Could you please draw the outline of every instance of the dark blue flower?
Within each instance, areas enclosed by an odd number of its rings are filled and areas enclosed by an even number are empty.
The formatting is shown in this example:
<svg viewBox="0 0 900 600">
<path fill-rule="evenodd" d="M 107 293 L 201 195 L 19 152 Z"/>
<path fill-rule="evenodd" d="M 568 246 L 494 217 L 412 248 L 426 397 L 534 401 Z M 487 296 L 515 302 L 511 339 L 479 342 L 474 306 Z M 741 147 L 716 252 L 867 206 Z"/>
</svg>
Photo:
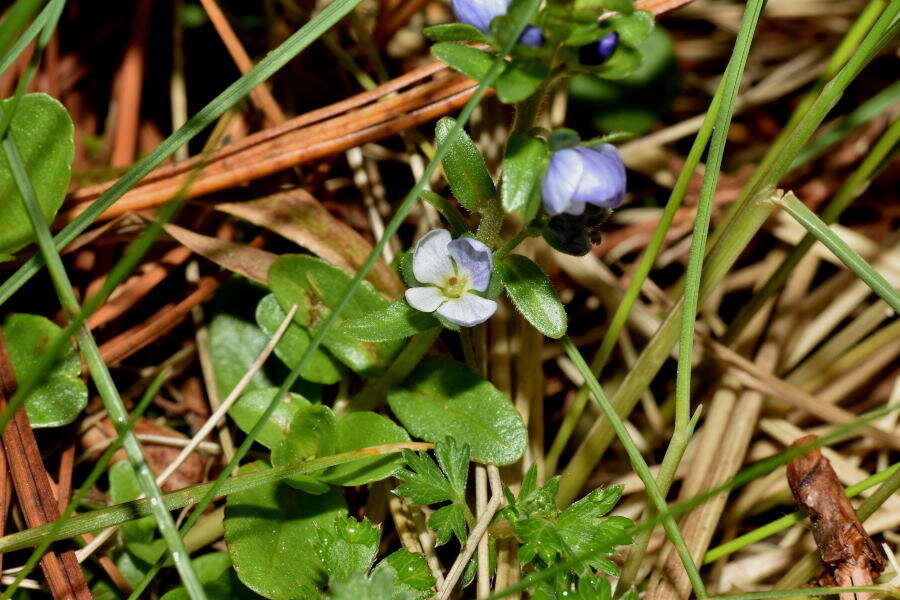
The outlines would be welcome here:
<svg viewBox="0 0 900 600">
<path fill-rule="evenodd" d="M 547 170 L 542 181 L 542 191 L 544 206 L 551 216 L 562 214 L 581 215 L 585 212 L 585 205 L 589 204 L 608 209 L 616 208 L 624 198 L 626 186 L 626 174 L 624 165 L 616 148 L 608 143 L 593 147 L 578 146 L 559 150 L 553 153 Z"/>
<path fill-rule="evenodd" d="M 486 34 L 490 34 L 490 23 L 497 16 L 506 14 L 510 0 L 451 0 L 452 8 L 458 22 L 473 26 Z M 543 45 L 544 39 L 539 28 L 528 24 L 519 39 L 519 44 L 536 47 Z"/>
<path fill-rule="evenodd" d="M 579 60 L 581 64 L 588 66 L 597 66 L 602 64 L 608 60 L 618 46 L 619 36 L 618 32 L 612 32 L 599 39 L 598 41 L 579 47 Z"/>
</svg>

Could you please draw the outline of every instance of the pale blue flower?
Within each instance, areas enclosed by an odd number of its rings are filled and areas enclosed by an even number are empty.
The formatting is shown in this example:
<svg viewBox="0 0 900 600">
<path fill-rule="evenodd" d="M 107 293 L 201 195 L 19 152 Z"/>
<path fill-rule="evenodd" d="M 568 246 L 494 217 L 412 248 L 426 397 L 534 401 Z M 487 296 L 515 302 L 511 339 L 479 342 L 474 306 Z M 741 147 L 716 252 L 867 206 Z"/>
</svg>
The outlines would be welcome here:
<svg viewBox="0 0 900 600">
<path fill-rule="evenodd" d="M 485 292 L 489 286 L 492 270 L 491 250 L 480 241 L 466 237 L 453 240 L 450 233 L 443 229 L 434 229 L 425 234 L 418 242 L 413 251 L 412 264 L 413 276 L 424 286 L 407 289 L 405 295 L 407 302 L 414 308 L 423 312 L 434 312 L 453 324 L 468 327 L 482 323 L 492 316 L 496 310 L 498 304 L 473 292 Z"/>
<path fill-rule="evenodd" d="M 551 216 L 562 214 L 580 215 L 584 213 L 586 203 L 609 209 L 617 208 L 624 198 L 626 186 L 626 174 L 624 165 L 616 148 L 609 144 L 602 144 L 595 147 L 578 146 L 559 150 L 553 153 L 547 170 L 542 181 L 542 191 L 544 206 Z"/>
<path fill-rule="evenodd" d="M 510 0 L 451 0 L 452 8 L 458 22 L 473 26 L 486 34 L 490 34 L 490 23 L 496 17 L 506 13 Z M 520 37 L 519 43 L 528 46 L 540 46 L 545 42 L 539 28 L 528 24 Z"/>
</svg>

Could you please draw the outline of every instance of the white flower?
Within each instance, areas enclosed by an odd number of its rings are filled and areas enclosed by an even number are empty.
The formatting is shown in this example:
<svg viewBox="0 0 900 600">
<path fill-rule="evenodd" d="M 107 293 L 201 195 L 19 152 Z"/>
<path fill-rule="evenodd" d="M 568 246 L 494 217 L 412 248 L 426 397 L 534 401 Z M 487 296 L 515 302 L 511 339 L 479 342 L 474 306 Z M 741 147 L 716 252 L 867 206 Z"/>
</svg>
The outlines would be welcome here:
<svg viewBox="0 0 900 600">
<path fill-rule="evenodd" d="M 465 237 L 452 240 L 450 233 L 443 229 L 434 229 L 425 234 L 418 242 L 413 252 L 412 264 L 413 274 L 418 282 L 429 285 L 407 289 L 405 295 L 406 299 L 412 307 L 423 312 L 434 312 L 453 324 L 466 327 L 480 324 L 492 316 L 498 306 L 494 300 L 487 299 L 473 292 L 485 292 L 490 281 L 492 269 L 491 250 L 480 241 Z"/>
</svg>

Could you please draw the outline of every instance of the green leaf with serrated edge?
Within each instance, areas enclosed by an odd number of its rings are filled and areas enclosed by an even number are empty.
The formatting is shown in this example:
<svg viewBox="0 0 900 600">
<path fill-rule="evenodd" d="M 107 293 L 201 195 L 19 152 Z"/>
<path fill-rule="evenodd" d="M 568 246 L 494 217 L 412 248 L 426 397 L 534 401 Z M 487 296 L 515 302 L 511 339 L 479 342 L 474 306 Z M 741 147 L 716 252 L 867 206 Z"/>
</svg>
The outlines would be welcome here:
<svg viewBox="0 0 900 600">
<path fill-rule="evenodd" d="M 395 588 L 410 594 L 417 600 L 425 600 L 433 595 L 433 589 L 436 581 L 429 568 L 426 559 L 422 554 L 414 553 L 404 549 L 399 549 L 387 556 L 375 567 L 375 571 L 383 570 L 391 570 L 395 579 Z"/>
<path fill-rule="evenodd" d="M 390 571 L 384 569 L 375 571 L 370 577 L 362 573 L 355 573 L 348 578 L 340 581 L 335 581 L 331 587 L 330 593 L 326 596 L 326 600 L 415 600 L 415 596 L 404 590 L 397 587 Z"/>
<path fill-rule="evenodd" d="M 465 493 L 467 485 L 471 450 L 467 444 L 460 444 L 453 437 L 449 437 L 436 443 L 434 453 L 436 461 L 447 480 L 455 491 L 458 500 L 462 501 L 465 497 Z"/>
<path fill-rule="evenodd" d="M 346 501 L 336 489 L 321 495 L 304 494 L 281 482 L 261 486 L 229 495 L 226 502 L 224 524 L 226 541 L 231 559 L 240 580 L 252 590 L 272 600 L 294 600 L 298 598 L 315 597 L 326 582 L 326 576 L 316 553 L 317 529 L 330 526 L 336 518 L 347 514 Z M 261 463 L 254 463 L 241 468 L 242 474 L 264 468 Z"/>
<path fill-rule="evenodd" d="M 510 298 L 516 307 L 535 328 L 548 337 L 559 338 L 565 334 L 567 327 L 567 318 L 565 310 L 552 284 L 540 268 L 528 258 L 520 255 L 509 255 L 498 264 L 496 269 Z"/>
<path fill-rule="evenodd" d="M 526 432 L 520 416 L 506 397 L 490 383 L 462 364 L 445 358 L 431 357 L 424 360 L 402 386 L 391 390 L 388 399 L 392 411 L 411 434 L 424 440 L 435 442 L 451 437 L 470 446 L 474 460 L 499 465 L 511 464 L 520 458 L 525 450 Z"/>
<path fill-rule="evenodd" d="M 111 504 L 117 504 L 134 500 L 143 496 L 143 492 L 137 480 L 133 469 L 128 461 L 121 461 L 110 466 L 108 477 L 110 482 L 109 493 Z M 146 543 L 152 541 L 156 528 L 155 519 L 151 517 L 146 517 L 125 523 L 122 527 L 123 536 L 127 542 L 141 542 Z"/>
<path fill-rule="evenodd" d="M 70 180 L 72 160 L 74 156 L 73 123 L 66 110 L 57 100 L 45 94 L 27 94 L 22 96 L 8 128 L 8 134 L 16 144 L 42 213 L 47 223 L 52 223 L 65 197 Z M 22 248 L 34 239 L 33 229 L 20 192 L 13 178 L 9 164 L 5 157 L 0 159 L 0 246 L 0 253 L 12 253 Z M 14 99 L 0 100 L 0 109 L 5 113 L 13 108 Z"/>
<path fill-rule="evenodd" d="M 338 420 L 335 431 L 335 453 L 341 453 L 363 448 L 410 441 L 409 436 L 404 429 L 389 419 L 373 412 L 364 411 L 350 413 Z M 321 480 L 335 485 L 350 486 L 361 485 L 386 478 L 394 474 L 402 466 L 402 457 L 396 454 L 391 454 L 358 461 L 349 464 L 333 467 L 320 476 Z"/>
<path fill-rule="evenodd" d="M 622 490 L 620 485 L 601 490 L 595 490 L 562 511 L 557 520 L 558 533 L 576 556 L 591 554 L 588 564 L 596 569 L 617 574 L 616 565 L 603 556 L 614 553 L 617 546 L 629 544 L 632 540 L 628 530 L 634 523 L 625 517 L 613 516 L 604 516 L 615 504 L 621 496 Z"/>
<path fill-rule="evenodd" d="M 462 507 L 455 503 L 437 508 L 428 520 L 428 527 L 436 532 L 436 545 L 442 545 L 450 541 L 451 535 L 455 536 L 460 543 L 464 543 L 467 537 L 467 525 Z"/>
<path fill-rule="evenodd" d="M 339 517 L 329 526 L 322 527 L 317 530 L 317 538 L 316 551 L 329 581 L 341 580 L 349 577 L 354 573 L 367 573 L 374 563 L 377 554 L 381 532 L 367 520 L 358 521 L 352 517 Z"/>
<path fill-rule="evenodd" d="M 330 408 L 320 405 L 310 405 L 297 408 L 293 415 L 288 432 L 282 440 L 272 449 L 271 460 L 273 466 L 279 466 L 334 454 L 335 436 L 337 421 Z M 331 487 L 318 479 L 316 474 L 291 476 L 285 480 L 292 487 L 311 494 L 319 494 L 327 492 Z"/>
<path fill-rule="evenodd" d="M 620 35 L 620 43 L 635 47 L 640 46 L 648 37 L 654 26 L 654 18 L 651 12 L 644 10 L 640 10 L 630 14 L 615 15 L 609 19 L 609 25 Z"/>
<path fill-rule="evenodd" d="M 310 402 L 300 395 L 292 392 L 284 395 L 268 421 L 262 428 L 256 440 L 271 450 L 276 448 L 289 432 L 294 415 L 298 409 L 310 406 Z M 240 429 L 249 433 L 263 414 L 278 390 L 275 386 L 246 392 L 235 402 L 228 412 Z"/>
<path fill-rule="evenodd" d="M 357 339 L 367 341 L 386 341 L 406 338 L 429 329 L 440 326 L 440 322 L 432 314 L 420 311 L 410 306 L 404 298 L 396 301 L 385 307 L 366 316 L 347 321 L 344 326 L 344 331 L 350 336 Z"/>
<path fill-rule="evenodd" d="M 232 566 L 230 555 L 226 552 L 215 552 L 200 556 L 192 560 L 192 565 L 205 592 L 208 600 L 263 600 L 260 596 L 245 586 L 238 578 Z M 189 600 L 189 596 L 185 588 L 179 587 L 163 595 L 160 600 Z"/>
<path fill-rule="evenodd" d="M 549 519 L 538 517 L 533 517 L 514 522 L 513 531 L 522 544 L 519 549 L 518 554 L 519 560 L 524 563 L 529 563 L 538 558 L 548 564 L 552 564 L 558 555 L 565 554 L 566 550 L 565 542 L 559 534 L 555 523 Z"/>
<path fill-rule="evenodd" d="M 514 104 L 522 101 L 534 94 L 549 74 L 549 66 L 546 61 L 538 59 L 521 59 L 517 58 L 507 64 L 504 70 L 495 82 L 494 86 L 501 101 L 508 104 Z"/>
<path fill-rule="evenodd" d="M 444 117 L 437 124 L 435 131 L 437 145 L 448 145 L 448 150 L 442 162 L 444 172 L 454 195 L 462 206 L 473 212 L 479 211 L 483 206 L 492 201 L 496 194 L 495 186 L 487 170 L 484 159 L 474 143 L 465 131 L 461 131 L 456 139 L 451 142 L 446 139 L 456 122 L 450 117 Z"/>
<path fill-rule="evenodd" d="M 440 42 L 433 45 L 431 49 L 432 55 L 452 68 L 478 81 L 484 80 L 493 63 L 494 56 L 484 51 L 452 42 Z"/>
<path fill-rule="evenodd" d="M 279 359 L 292 369 L 297 365 L 310 344 L 311 338 L 307 330 L 297 324 L 292 322 L 285 331 L 275 348 L 274 352 Z M 324 384 L 330 384 L 335 383 L 341 379 L 341 366 L 324 348 L 318 347 L 309 359 L 307 364 L 300 374 L 303 379 Z M 268 294 L 259 301 L 255 314 L 256 322 L 269 338 L 274 335 L 286 316 L 284 311 L 273 294 Z"/>
<path fill-rule="evenodd" d="M 516 132 L 509 137 L 502 167 L 500 194 L 502 206 L 506 212 L 511 212 L 524 209 L 534 189 L 539 186 L 548 165 L 549 151 L 545 141 L 526 133 Z"/>
<path fill-rule="evenodd" d="M 88 396 L 87 388 L 81 378 L 81 363 L 74 349 L 69 345 L 48 374 L 43 383 L 28 395 L 25 401 L 25 408 L 32 428 L 56 427 L 68 424 L 75 420 L 87 404 Z M 18 313 L 9 316 L 3 326 L 3 332 L 13 370 L 18 381 L 23 381 L 36 375 L 35 371 L 62 331 L 58 326 L 42 316 Z M 5 201 L 0 198 L 0 205 Z"/>
<path fill-rule="evenodd" d="M 399 471 L 396 475 L 403 483 L 394 490 L 395 494 L 410 499 L 414 504 L 425 506 L 446 501 L 458 501 L 464 497 L 454 488 L 434 461 L 425 453 L 416 453 L 405 449 L 401 455 L 407 468 Z"/>
<path fill-rule="evenodd" d="M 338 303 L 349 286 L 352 278 L 344 271 L 314 257 L 302 255 L 282 255 L 271 267 L 268 274 L 269 284 L 283 310 L 288 311 L 296 303 L 298 307 L 294 320 L 314 333 Z M 342 323 L 363 316 L 387 306 L 389 302 L 376 292 L 368 282 L 361 282 L 343 309 L 337 323 L 338 327 L 332 327 L 323 339 L 323 345 L 338 359 L 356 372 L 366 376 L 377 376 L 382 374 L 403 345 L 402 341 L 382 342 L 367 342 L 352 338 L 342 331 Z"/>
<path fill-rule="evenodd" d="M 491 40 L 478 29 L 471 25 L 460 23 L 447 23 L 424 28 L 422 32 L 429 39 L 436 42 L 471 42 L 490 43 Z"/>
</svg>

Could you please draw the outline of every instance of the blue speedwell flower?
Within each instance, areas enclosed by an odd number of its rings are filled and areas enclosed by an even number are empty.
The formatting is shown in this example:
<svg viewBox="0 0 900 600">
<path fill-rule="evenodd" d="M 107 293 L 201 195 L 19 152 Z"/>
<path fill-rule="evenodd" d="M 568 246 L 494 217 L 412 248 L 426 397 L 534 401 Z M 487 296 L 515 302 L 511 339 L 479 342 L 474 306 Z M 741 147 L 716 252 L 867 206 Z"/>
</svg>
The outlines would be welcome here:
<svg viewBox="0 0 900 600">
<path fill-rule="evenodd" d="M 486 34 L 490 34 L 490 24 L 493 18 L 506 13 L 510 0 L 452 0 L 452 8 L 457 21 L 473 26 Z M 540 30 L 532 25 L 527 25 L 519 40 L 520 44 L 537 47 L 542 45 L 544 40 Z"/>
<path fill-rule="evenodd" d="M 487 299 L 475 293 L 487 291 L 492 271 L 492 259 L 490 249 L 480 241 L 465 237 L 453 240 L 450 233 L 443 229 L 432 229 L 418 241 L 413 252 L 412 263 L 413 274 L 418 282 L 427 285 L 407 289 L 405 295 L 407 301 L 414 308 L 423 312 L 436 313 L 453 324 L 466 327 L 480 324 L 492 316 L 498 306 L 494 300 Z"/>
<path fill-rule="evenodd" d="M 586 203 L 608 209 L 616 208 L 624 198 L 626 186 L 626 176 L 624 164 L 616 148 L 608 143 L 593 147 L 579 146 L 557 150 L 552 156 L 547 170 L 542 181 L 542 191 L 544 206 L 551 216 L 562 214 L 580 215 L 584 213 Z"/>
<path fill-rule="evenodd" d="M 588 66 L 597 66 L 602 64 L 607 61 L 616 49 L 619 42 L 619 34 L 615 31 L 604 36 L 597 41 L 580 47 L 579 50 L 579 60 L 581 64 Z"/>
</svg>

